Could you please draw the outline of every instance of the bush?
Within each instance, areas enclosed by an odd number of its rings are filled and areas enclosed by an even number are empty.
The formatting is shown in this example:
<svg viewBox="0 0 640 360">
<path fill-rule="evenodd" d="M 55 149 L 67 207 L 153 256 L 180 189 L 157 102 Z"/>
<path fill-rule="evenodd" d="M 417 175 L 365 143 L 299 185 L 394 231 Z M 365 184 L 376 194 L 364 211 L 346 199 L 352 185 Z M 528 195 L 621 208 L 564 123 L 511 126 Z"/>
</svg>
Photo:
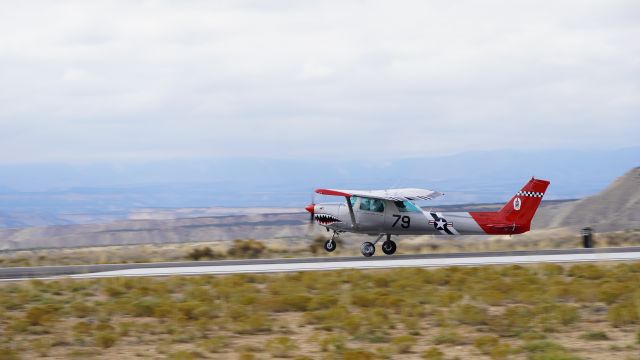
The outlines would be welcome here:
<svg viewBox="0 0 640 360">
<path fill-rule="evenodd" d="M 351 349 L 345 351 L 342 356 L 343 360 L 370 360 L 375 359 L 375 355 L 372 353 L 368 351 L 359 349 Z"/>
<path fill-rule="evenodd" d="M 227 254 L 232 257 L 249 258 L 257 258 L 261 256 L 267 249 L 265 245 L 261 242 L 256 240 L 251 239 L 249 240 L 234 240 L 232 245 L 230 249 L 228 249 Z"/>
<path fill-rule="evenodd" d="M 639 323 L 640 318 L 640 309 L 636 305 L 631 302 L 624 302 L 626 303 L 617 304 L 610 306 L 608 310 L 607 317 L 612 326 L 617 327 L 626 325 L 635 324 Z"/>
<path fill-rule="evenodd" d="M 100 331 L 95 334 L 94 338 L 96 345 L 102 348 L 109 348 L 113 346 L 116 342 L 118 338 L 117 335 L 112 332 L 108 331 Z"/>
<path fill-rule="evenodd" d="M 425 351 L 422 355 L 422 358 L 426 360 L 444 360 L 444 353 L 441 351 L 436 347 L 431 347 Z"/>
<path fill-rule="evenodd" d="M 409 335 L 404 335 L 393 338 L 390 343 L 395 347 L 397 352 L 402 354 L 405 353 L 409 353 L 412 347 L 417 343 L 417 339 L 413 336 Z"/>
<path fill-rule="evenodd" d="M 453 331 L 445 331 L 447 332 L 442 332 L 437 335 L 433 340 L 434 344 L 436 345 L 447 344 L 458 345 L 463 343 L 464 342 L 461 336 L 457 333 Z"/>
<path fill-rule="evenodd" d="M 56 315 L 57 309 L 54 305 L 46 305 L 44 306 L 34 306 L 28 309 L 25 315 L 25 320 L 32 326 L 45 325 L 57 319 Z"/>
<path fill-rule="evenodd" d="M 499 343 L 499 339 L 497 336 L 489 335 L 482 335 L 484 336 L 477 337 L 474 341 L 474 346 L 484 354 L 489 354 L 494 347 Z"/>
<path fill-rule="evenodd" d="M 572 355 L 567 352 L 564 347 L 558 344 L 548 341 L 536 341 L 525 344 L 522 349 L 526 352 L 529 360 L 580 360 L 580 358 Z"/>
<path fill-rule="evenodd" d="M 479 307 L 471 304 L 462 304 L 455 307 L 452 312 L 451 317 L 458 322 L 463 324 L 474 325 L 485 325 L 488 318 L 488 314 L 486 308 Z"/>
<path fill-rule="evenodd" d="M 580 339 L 581 338 L 585 340 L 594 341 L 611 340 L 610 339 L 606 333 L 602 331 L 590 331 L 580 335 Z"/>
<path fill-rule="evenodd" d="M 201 341 L 198 346 L 207 351 L 212 353 L 216 353 L 221 352 L 226 350 L 230 343 L 229 339 L 225 336 L 216 336 L 209 339 Z"/>
<path fill-rule="evenodd" d="M 190 260 L 198 261 L 201 259 L 215 259 L 224 257 L 220 254 L 215 253 L 210 247 L 206 246 L 205 247 L 192 249 L 187 255 L 187 258 L 192 259 Z"/>
<path fill-rule="evenodd" d="M 290 337 L 282 336 L 271 339 L 266 342 L 265 347 L 273 356 L 278 357 L 289 357 L 292 352 L 298 349 L 297 345 Z"/>
</svg>

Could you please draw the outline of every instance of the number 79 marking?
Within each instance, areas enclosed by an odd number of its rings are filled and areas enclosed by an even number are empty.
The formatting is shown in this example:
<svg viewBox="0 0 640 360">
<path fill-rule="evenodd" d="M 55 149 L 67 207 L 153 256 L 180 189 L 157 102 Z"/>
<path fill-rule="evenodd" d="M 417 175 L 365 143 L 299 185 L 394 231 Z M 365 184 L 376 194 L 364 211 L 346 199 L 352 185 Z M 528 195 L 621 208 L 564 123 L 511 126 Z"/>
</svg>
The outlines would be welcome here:
<svg viewBox="0 0 640 360">
<path fill-rule="evenodd" d="M 392 226 L 392 227 L 396 227 L 396 226 L 400 220 L 401 222 L 400 226 L 405 229 L 410 227 L 410 217 L 408 216 L 404 216 L 393 214 L 395 215 L 391 215 L 396 219 Z"/>
</svg>

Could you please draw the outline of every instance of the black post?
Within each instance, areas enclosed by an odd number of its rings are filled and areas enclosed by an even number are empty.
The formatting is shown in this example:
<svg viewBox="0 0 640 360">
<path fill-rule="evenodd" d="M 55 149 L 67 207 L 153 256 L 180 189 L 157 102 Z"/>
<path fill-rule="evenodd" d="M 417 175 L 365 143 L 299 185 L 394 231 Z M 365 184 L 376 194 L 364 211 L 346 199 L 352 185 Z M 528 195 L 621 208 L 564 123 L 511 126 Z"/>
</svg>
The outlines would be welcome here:
<svg viewBox="0 0 640 360">
<path fill-rule="evenodd" d="M 583 246 L 585 248 L 592 248 L 593 246 L 593 239 L 592 230 L 590 227 L 586 227 L 582 229 L 581 234 L 582 234 Z"/>
</svg>

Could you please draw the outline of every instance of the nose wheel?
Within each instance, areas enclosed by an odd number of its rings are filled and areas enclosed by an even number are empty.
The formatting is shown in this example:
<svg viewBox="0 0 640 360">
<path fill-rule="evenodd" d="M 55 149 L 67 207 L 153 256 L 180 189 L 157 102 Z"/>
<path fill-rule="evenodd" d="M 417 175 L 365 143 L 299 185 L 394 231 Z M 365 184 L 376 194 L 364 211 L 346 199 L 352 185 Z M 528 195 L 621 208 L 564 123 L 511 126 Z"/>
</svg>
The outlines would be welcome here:
<svg viewBox="0 0 640 360">
<path fill-rule="evenodd" d="M 328 252 L 332 252 L 336 249 L 337 245 L 336 241 L 332 238 L 331 238 L 324 243 L 324 249 Z"/>
</svg>

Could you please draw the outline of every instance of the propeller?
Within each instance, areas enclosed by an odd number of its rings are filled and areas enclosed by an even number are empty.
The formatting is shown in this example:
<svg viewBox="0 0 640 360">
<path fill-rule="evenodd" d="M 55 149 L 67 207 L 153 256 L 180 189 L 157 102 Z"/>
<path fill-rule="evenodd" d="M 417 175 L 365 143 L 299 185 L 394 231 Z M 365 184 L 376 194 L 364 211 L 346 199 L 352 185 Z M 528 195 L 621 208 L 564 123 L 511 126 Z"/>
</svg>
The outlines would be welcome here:
<svg viewBox="0 0 640 360">
<path fill-rule="evenodd" d="M 310 213 L 309 222 L 307 230 L 307 233 L 310 233 L 312 229 L 315 224 L 314 219 L 315 197 L 315 192 L 312 192 L 311 197 L 311 203 L 305 207 L 305 210 L 309 212 Z"/>
</svg>

